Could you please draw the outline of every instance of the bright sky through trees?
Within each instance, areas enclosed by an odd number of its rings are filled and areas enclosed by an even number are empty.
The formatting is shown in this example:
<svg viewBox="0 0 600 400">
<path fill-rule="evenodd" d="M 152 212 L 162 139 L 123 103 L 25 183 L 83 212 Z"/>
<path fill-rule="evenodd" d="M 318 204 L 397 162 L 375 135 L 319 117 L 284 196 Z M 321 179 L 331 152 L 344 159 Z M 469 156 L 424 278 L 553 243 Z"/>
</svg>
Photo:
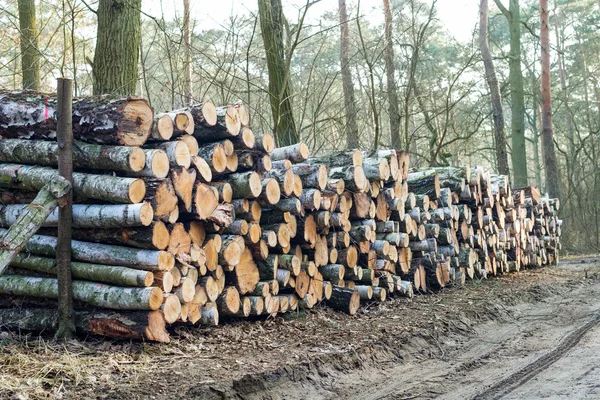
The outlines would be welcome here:
<svg viewBox="0 0 600 400">
<path fill-rule="evenodd" d="M 461 42 L 467 42 L 471 40 L 473 30 L 476 26 L 478 18 L 478 3 L 473 0 L 437 0 L 437 16 L 451 35 Z M 257 13 L 257 0 L 197 0 L 192 2 L 191 8 L 192 18 L 197 20 L 199 25 L 197 29 L 202 29 L 216 28 L 225 23 L 231 15 L 241 14 L 250 12 Z M 337 0 L 322 0 L 316 4 L 312 6 L 308 15 L 309 22 L 314 23 L 326 12 L 337 13 Z M 361 13 L 378 22 L 383 22 L 383 16 L 381 12 L 381 0 L 361 0 Z M 176 11 L 179 16 L 182 12 L 182 0 L 162 0 L 162 7 L 166 19 L 171 18 Z M 303 0 L 283 0 L 286 16 L 291 20 L 295 20 L 299 9 L 307 3 Z M 143 0 L 144 10 L 150 15 L 158 17 L 161 15 L 161 2 L 156 0 Z M 356 6 L 358 0 L 351 0 L 347 2 L 352 9 Z"/>
</svg>

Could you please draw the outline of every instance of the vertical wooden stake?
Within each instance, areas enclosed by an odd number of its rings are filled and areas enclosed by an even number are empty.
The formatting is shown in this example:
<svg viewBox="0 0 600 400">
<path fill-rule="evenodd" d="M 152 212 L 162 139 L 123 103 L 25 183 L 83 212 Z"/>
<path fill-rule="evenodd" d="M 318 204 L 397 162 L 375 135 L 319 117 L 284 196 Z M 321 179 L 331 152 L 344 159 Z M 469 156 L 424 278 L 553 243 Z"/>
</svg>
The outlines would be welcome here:
<svg viewBox="0 0 600 400">
<path fill-rule="evenodd" d="M 73 310 L 71 264 L 72 209 L 72 190 L 60 205 L 58 227 L 58 240 L 56 252 L 58 287 L 58 330 L 55 337 L 66 339 L 73 337 L 75 333 L 75 328 L 73 320 Z M 59 174 L 71 183 L 73 182 L 72 146 L 73 142 L 72 121 L 72 79 L 58 78 L 57 96 L 58 102 L 57 134 L 58 148 L 58 166 Z"/>
</svg>

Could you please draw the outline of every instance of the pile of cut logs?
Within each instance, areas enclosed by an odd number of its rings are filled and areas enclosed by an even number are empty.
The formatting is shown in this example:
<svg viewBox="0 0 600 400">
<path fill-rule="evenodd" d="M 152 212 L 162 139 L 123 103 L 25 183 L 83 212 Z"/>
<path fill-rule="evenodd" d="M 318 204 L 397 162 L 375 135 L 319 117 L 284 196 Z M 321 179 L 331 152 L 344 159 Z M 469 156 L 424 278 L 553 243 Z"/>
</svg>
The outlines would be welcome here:
<svg viewBox="0 0 600 400">
<path fill-rule="evenodd" d="M 193 107 L 156 115 L 145 100 L 136 98 L 119 99 L 87 98 L 73 101 L 74 154 L 72 271 L 76 329 L 84 333 L 167 342 L 171 324 L 217 325 L 221 319 L 280 314 L 312 307 L 321 302 L 353 315 L 363 301 L 384 301 L 391 296 L 409 297 L 458 283 L 557 262 L 562 220 L 557 219 L 558 200 L 541 197 L 536 187 L 512 189 L 506 176 L 491 174 L 480 167 L 444 167 L 410 172 L 408 153 L 392 150 L 367 153 L 356 150 L 310 158 L 306 144 L 276 148 L 271 134 L 255 135 L 251 129 L 249 111 L 242 105 L 216 107 L 208 101 Z M 17 219 L 44 184 L 57 175 L 56 98 L 34 92 L 0 92 L 0 238 Z M 58 293 L 55 256 L 57 215 L 55 211 L 0 278 L 0 327 L 36 331 L 56 329 L 55 303 Z"/>
</svg>

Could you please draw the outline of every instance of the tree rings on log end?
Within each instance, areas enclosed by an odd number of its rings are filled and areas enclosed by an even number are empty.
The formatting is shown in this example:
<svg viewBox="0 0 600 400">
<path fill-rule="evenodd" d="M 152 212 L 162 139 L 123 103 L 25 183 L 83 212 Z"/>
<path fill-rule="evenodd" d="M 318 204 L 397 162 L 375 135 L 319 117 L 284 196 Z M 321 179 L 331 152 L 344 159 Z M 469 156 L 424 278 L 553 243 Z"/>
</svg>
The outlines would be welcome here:
<svg viewBox="0 0 600 400">
<path fill-rule="evenodd" d="M 154 113 L 147 101 L 139 98 L 129 98 L 123 110 L 123 115 L 117 125 L 122 144 L 128 146 L 140 146 L 145 143 L 150 133 L 150 130 L 154 121 Z"/>
<path fill-rule="evenodd" d="M 140 148 L 132 148 L 129 154 L 129 160 L 128 158 L 130 169 L 131 167 L 132 172 L 138 172 L 142 170 L 145 166 L 146 156 L 144 151 Z"/>
<path fill-rule="evenodd" d="M 128 197 L 132 204 L 140 203 L 143 200 L 146 193 L 146 189 L 145 182 L 141 179 L 136 179 L 129 185 Z"/>
</svg>

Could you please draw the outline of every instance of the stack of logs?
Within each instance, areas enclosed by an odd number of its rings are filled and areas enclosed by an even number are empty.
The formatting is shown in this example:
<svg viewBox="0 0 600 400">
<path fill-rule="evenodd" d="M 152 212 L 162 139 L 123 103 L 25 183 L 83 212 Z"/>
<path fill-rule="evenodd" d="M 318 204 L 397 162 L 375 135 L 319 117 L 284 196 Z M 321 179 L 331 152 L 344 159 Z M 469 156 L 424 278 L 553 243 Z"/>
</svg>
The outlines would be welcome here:
<svg viewBox="0 0 600 400">
<path fill-rule="evenodd" d="M 73 103 L 74 159 L 74 186 L 72 268 L 76 327 L 80 332 L 168 342 L 170 324 L 217 325 L 220 319 L 270 315 L 310 308 L 321 302 L 353 315 L 363 301 L 383 301 L 390 296 L 410 296 L 456 284 L 557 261 L 561 221 L 557 218 L 558 200 L 543 198 L 535 187 L 511 189 L 507 177 L 488 173 L 483 168 L 447 167 L 409 172 L 409 154 L 388 149 L 369 154 L 357 150 L 310 158 L 305 143 L 276 149 L 272 135 L 255 135 L 249 126 L 249 111 L 242 105 L 216 107 L 210 102 L 156 116 L 145 100 L 134 98 L 122 99 L 86 98 Z M 0 92 L 0 185 L 0 226 L 10 228 L 39 189 L 57 173 L 55 98 L 31 92 Z M 0 279 L 0 294 L 9 300 L 0 303 L 0 326 L 29 330 L 56 329 L 56 314 L 49 308 L 41 308 L 34 298 L 53 299 L 58 294 L 55 259 L 57 212 L 54 212 Z"/>
</svg>

